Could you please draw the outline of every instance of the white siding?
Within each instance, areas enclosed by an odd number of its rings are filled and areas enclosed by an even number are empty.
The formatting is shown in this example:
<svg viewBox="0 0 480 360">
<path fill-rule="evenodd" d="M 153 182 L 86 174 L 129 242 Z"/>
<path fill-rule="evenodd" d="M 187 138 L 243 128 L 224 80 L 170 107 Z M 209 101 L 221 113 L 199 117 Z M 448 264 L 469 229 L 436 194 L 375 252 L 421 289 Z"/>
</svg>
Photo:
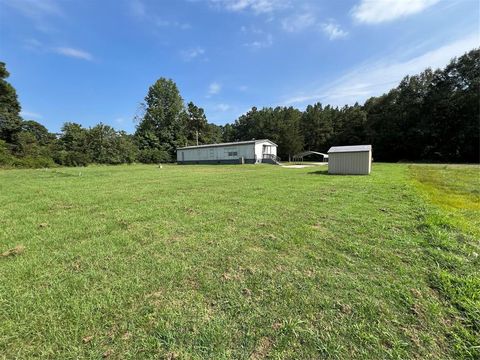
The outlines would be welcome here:
<svg viewBox="0 0 480 360">
<path fill-rule="evenodd" d="M 255 155 L 254 150 L 254 143 L 250 144 L 245 144 L 225 146 L 207 147 L 202 148 L 182 149 L 177 151 L 177 161 L 204 161 L 227 160 L 234 160 L 242 158 L 247 159 L 254 159 Z"/>
<path fill-rule="evenodd" d="M 332 174 L 352 174 L 354 175 L 359 174 L 368 175 L 371 171 L 371 151 L 365 151 L 363 152 L 347 152 L 329 153 L 328 172 Z"/>
<path fill-rule="evenodd" d="M 263 143 L 261 142 L 257 142 L 259 143 L 255 143 L 255 149 L 254 149 L 256 157 L 257 162 L 260 162 L 262 158 L 262 147 Z"/>
<path fill-rule="evenodd" d="M 270 154 L 277 155 L 277 146 L 267 141 L 263 141 L 265 142 L 257 142 L 255 145 L 255 154 L 257 155 L 257 159 L 262 159 L 263 155 L 263 147 L 264 145 L 269 147 L 268 150 Z"/>
</svg>

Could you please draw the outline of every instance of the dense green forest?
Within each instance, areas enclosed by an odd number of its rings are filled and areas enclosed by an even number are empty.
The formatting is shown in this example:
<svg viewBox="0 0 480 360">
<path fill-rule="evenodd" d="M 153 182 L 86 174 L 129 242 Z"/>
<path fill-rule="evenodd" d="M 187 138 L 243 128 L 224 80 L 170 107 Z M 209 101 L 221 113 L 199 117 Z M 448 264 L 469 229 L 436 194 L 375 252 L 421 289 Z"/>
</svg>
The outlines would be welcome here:
<svg viewBox="0 0 480 360">
<path fill-rule="evenodd" d="M 114 164 L 138 162 L 151 163 L 175 161 L 175 149 L 180 146 L 199 144 L 267 138 L 277 143 L 279 156 L 285 159 L 304 149 L 325 152 L 333 145 L 372 144 L 375 161 L 386 161 L 479 162 L 480 148 L 480 49 L 475 49 L 454 59 L 443 69 L 434 70 L 428 69 L 417 75 L 405 77 L 398 86 L 382 96 L 369 98 L 364 105 L 345 106 L 340 108 L 318 103 L 308 106 L 303 112 L 292 107 L 253 108 L 232 123 L 221 126 L 209 123 L 203 109 L 192 102 L 185 103 L 175 83 L 171 79 L 160 78 L 149 89 L 140 114 L 136 117 L 137 125 L 135 134 L 128 134 L 101 123 L 91 128 L 85 128 L 77 123 L 68 122 L 63 125 L 60 134 L 52 134 L 41 124 L 35 121 L 22 119 L 20 115 L 21 108 L 15 89 L 7 80 L 9 74 L 4 63 L 0 63 L 0 166 L 24 167 L 73 166 L 84 166 L 91 163 Z"/>
</svg>

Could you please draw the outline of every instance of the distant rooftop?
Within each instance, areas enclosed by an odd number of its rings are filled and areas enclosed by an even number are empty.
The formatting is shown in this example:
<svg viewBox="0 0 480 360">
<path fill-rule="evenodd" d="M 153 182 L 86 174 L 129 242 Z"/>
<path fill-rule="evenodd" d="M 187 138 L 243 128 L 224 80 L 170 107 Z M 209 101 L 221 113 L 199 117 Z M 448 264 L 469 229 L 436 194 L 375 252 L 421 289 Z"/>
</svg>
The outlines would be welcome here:
<svg viewBox="0 0 480 360">
<path fill-rule="evenodd" d="M 259 142 L 269 142 L 274 145 L 277 146 L 277 144 L 276 144 L 271 141 L 267 139 L 260 139 L 256 140 L 242 141 L 234 142 L 222 143 L 210 144 L 206 144 L 194 146 L 189 146 L 178 148 L 176 149 L 179 150 L 185 149 L 202 148 L 211 147 L 228 146 L 232 146 L 249 144 L 253 144 Z"/>
<path fill-rule="evenodd" d="M 371 151 L 372 148 L 371 145 L 353 145 L 351 146 L 339 146 L 331 147 L 328 151 L 329 154 L 332 153 L 355 152 L 364 152 Z"/>
</svg>

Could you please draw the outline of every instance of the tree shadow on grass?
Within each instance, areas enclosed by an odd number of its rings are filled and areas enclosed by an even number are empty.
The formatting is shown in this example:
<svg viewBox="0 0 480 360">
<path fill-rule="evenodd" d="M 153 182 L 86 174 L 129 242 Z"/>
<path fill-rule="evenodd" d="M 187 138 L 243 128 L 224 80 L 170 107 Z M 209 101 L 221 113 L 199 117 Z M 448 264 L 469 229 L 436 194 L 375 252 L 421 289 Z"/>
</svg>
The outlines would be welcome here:
<svg viewBox="0 0 480 360">
<path fill-rule="evenodd" d="M 51 172 L 52 176 L 63 177 L 78 177 L 81 172 L 80 170 L 78 173 L 63 172 L 59 171 L 57 171 L 56 170 Z"/>
<path fill-rule="evenodd" d="M 313 175 L 329 175 L 328 172 L 328 170 L 316 170 L 318 171 L 308 172 L 308 174 Z"/>
</svg>

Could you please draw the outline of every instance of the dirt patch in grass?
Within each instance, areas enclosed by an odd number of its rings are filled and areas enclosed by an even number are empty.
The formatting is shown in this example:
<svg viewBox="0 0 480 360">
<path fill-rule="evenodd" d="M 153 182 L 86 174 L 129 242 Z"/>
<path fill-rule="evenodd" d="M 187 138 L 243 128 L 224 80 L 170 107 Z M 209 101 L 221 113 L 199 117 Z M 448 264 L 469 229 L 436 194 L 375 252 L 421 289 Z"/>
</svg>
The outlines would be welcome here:
<svg viewBox="0 0 480 360">
<path fill-rule="evenodd" d="M 256 360 L 263 359 L 267 358 L 271 348 L 272 348 L 272 343 L 271 339 L 267 337 L 262 337 L 264 338 L 261 338 L 250 357 L 251 360 Z"/>
<path fill-rule="evenodd" d="M 94 337 L 93 335 L 90 335 L 83 337 L 82 341 L 85 345 L 86 344 L 92 341 Z"/>
<path fill-rule="evenodd" d="M 25 247 L 22 245 L 18 245 L 0 254 L 0 257 L 5 257 L 16 256 L 21 254 L 25 251 Z"/>
</svg>

